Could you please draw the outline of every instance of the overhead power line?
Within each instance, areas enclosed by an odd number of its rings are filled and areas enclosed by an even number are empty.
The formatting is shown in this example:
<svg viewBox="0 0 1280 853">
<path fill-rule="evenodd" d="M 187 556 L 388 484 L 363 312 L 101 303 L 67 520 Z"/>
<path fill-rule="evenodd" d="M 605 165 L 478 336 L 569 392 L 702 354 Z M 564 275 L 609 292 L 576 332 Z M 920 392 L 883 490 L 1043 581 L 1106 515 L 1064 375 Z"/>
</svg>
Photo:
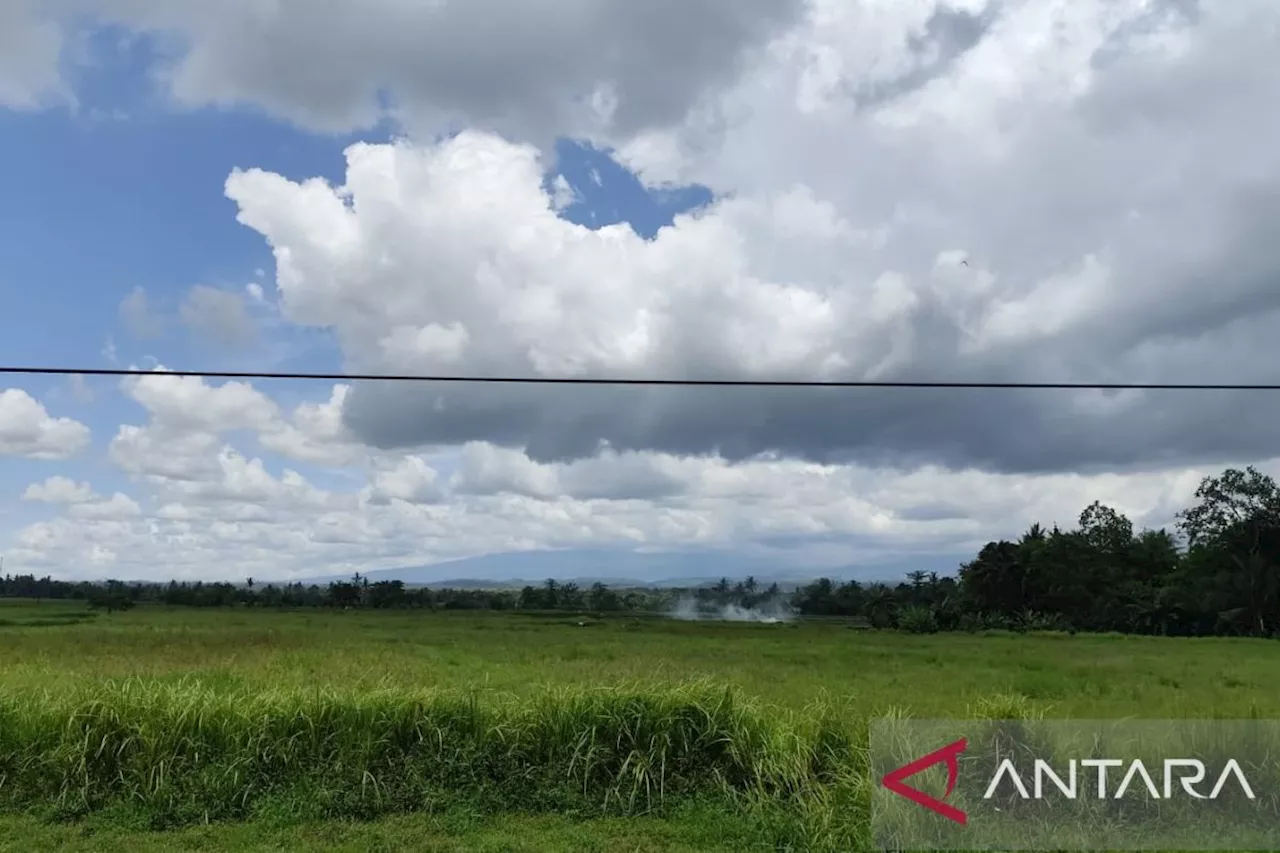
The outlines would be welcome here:
<svg viewBox="0 0 1280 853">
<path fill-rule="evenodd" d="M 167 376 L 225 379 L 267 379 L 290 380 L 414 382 L 424 383 L 625 386 L 821 388 L 922 388 L 991 389 L 1125 390 L 1280 391 L 1280 384 L 1178 383 L 1110 383 L 860 380 L 672 379 L 642 378 L 603 378 L 524 376 L 480 376 L 244 371 L 173 370 L 156 371 L 138 368 L 73 368 L 0 366 L 0 374 L 12 375 L 148 376 Z"/>
</svg>

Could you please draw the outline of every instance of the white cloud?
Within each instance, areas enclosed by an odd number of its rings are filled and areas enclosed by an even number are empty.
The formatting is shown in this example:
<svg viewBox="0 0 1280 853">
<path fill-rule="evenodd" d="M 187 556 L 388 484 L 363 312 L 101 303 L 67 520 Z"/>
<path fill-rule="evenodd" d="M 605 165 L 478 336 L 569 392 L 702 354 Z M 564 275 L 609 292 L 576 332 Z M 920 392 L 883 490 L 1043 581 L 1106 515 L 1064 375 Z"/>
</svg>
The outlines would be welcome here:
<svg viewBox="0 0 1280 853">
<path fill-rule="evenodd" d="M 51 416 L 38 401 L 23 390 L 10 388 L 0 392 L 0 455 L 19 456 L 49 460 L 65 459 L 78 453 L 90 443 L 89 428 L 73 419 Z"/>
<path fill-rule="evenodd" d="M 719 458 L 605 450 L 593 458 L 561 463 L 537 462 L 521 452 L 473 441 L 457 453 L 386 455 L 371 450 L 347 464 L 348 484 L 322 486 L 300 473 L 231 447 L 228 435 L 280 436 L 280 418 L 245 414 L 281 410 L 249 383 L 208 384 L 204 381 L 157 374 L 123 382 L 122 388 L 149 405 L 147 424 L 123 427 L 110 448 L 113 461 L 134 478 L 134 493 L 98 498 L 89 486 L 61 476 L 28 487 L 24 498 L 70 504 L 65 516 L 27 526 L 17 533 L 7 556 L 17 570 L 89 573 L 96 577 L 285 578 L 417 564 L 511 550 L 608 544 L 653 548 L 724 547 L 751 554 L 778 537 L 793 539 L 796 564 L 820 568 L 882 558 L 890 554 L 966 554 L 993 536 L 1015 535 L 1033 522 L 1070 524 L 1086 504 L 1098 498 L 1128 512 L 1138 524 L 1167 525 L 1206 471 L 1182 470 L 1131 475 L 1004 475 L 928 467 L 903 472 L 858 465 L 827 465 L 777 458 L 734 464 Z M 332 434 L 341 387 L 327 403 L 298 407 L 289 426 L 322 445 Z M 176 419 L 166 392 L 211 414 L 206 420 Z"/>
<path fill-rule="evenodd" d="M 462 493 L 481 495 L 511 494 L 539 498 L 549 498 L 560 494 L 557 472 L 552 467 L 535 462 L 519 451 L 495 447 L 491 444 L 472 442 L 463 447 L 459 469 L 453 480 L 453 487 Z"/>
<path fill-rule="evenodd" d="M 397 500 L 413 504 L 435 503 L 445 496 L 439 480 L 439 473 L 421 456 L 409 455 L 389 465 L 383 465 L 373 472 L 369 484 L 361 493 L 362 499 L 379 505 Z"/>
<path fill-rule="evenodd" d="M 89 483 L 79 483 L 62 476 L 53 476 L 43 482 L 30 484 L 23 493 L 22 500 L 58 504 L 81 504 L 93 500 L 96 496 Z"/>
<path fill-rule="evenodd" d="M 115 492 L 110 499 L 98 500 L 73 504 L 68 511 L 68 518 L 89 521 L 121 521 L 139 516 L 143 513 L 137 502 L 120 492 Z"/>
<path fill-rule="evenodd" d="M 366 370 L 620 376 L 1087 381 L 1264 381 L 1270 362 L 1246 354 L 1269 344 L 1268 319 L 1280 308 L 1269 283 L 1280 271 L 1273 241 L 1252 224 L 1266 180 L 1280 188 L 1280 154 L 1230 137 L 1261 182 L 1247 188 L 1210 163 L 1193 174 L 1202 191 L 1187 192 L 1180 153 L 1148 153 L 1146 131 L 1102 133 L 1108 100 L 1137 72 L 1103 68 L 1092 90 L 1040 103 L 1021 88 L 991 90 L 991 102 L 1033 109 L 1047 124 L 1018 123 L 998 152 L 952 145 L 968 119 L 928 112 L 888 129 L 882 120 L 900 101 L 863 116 L 836 103 L 813 115 L 795 113 L 796 101 L 759 103 L 769 120 L 745 113 L 736 132 L 717 139 L 721 160 L 690 161 L 697 176 L 735 192 L 645 241 L 624 225 L 592 231 L 559 218 L 536 150 L 470 131 L 433 146 L 357 144 L 349 150 L 345 185 L 292 181 L 260 170 L 238 171 L 226 183 L 243 223 L 263 234 L 274 249 L 282 311 L 291 322 L 334 330 L 351 365 Z M 1230 428 L 1205 422 L 1203 405 L 1188 395 L 1143 395 L 1100 409 L 1085 395 L 966 395 L 942 393 L 800 392 L 463 386 L 413 388 L 357 385 L 343 407 L 353 433 L 385 449 L 482 440 L 528 450 L 540 461 L 590 457 L 604 440 L 619 450 L 720 453 L 742 460 L 772 450 L 821 461 L 847 457 L 1030 471 L 1143 462 L 1155 448 L 1193 464 L 1274 453 L 1278 449 L 1267 419 L 1280 410 L 1273 398 L 1256 398 L 1269 415 Z M 1157 69 L 1212 73 L 1221 24 L 1205 24 L 1201 53 L 1145 58 Z M 743 83 L 743 97 L 776 98 L 794 62 L 785 54 L 767 82 Z M 1259 101 L 1236 98 L 1240 121 L 1254 121 Z M 1073 169 L 1106 186 L 1057 179 L 1054 169 Z M 828 137 L 844 140 L 860 153 L 850 166 Z M 1211 269 L 1221 289 L 1211 293 L 1197 283 Z M 1136 225 L 1128 216 L 1135 204 L 1147 211 Z M 1255 86 L 1280 86 L 1263 71 Z M 1139 154 L 1156 167 L 1134 171 Z M 959 60 L 957 74 L 981 75 Z"/>
<path fill-rule="evenodd" d="M 283 311 L 292 322 L 335 327 L 349 356 L 361 365 L 411 369 L 452 363 L 458 358 L 515 372 L 601 373 L 671 369 L 695 354 L 713 370 L 749 360 L 749 371 L 821 369 L 834 357 L 836 324 L 889 319 L 900 308 L 887 304 L 880 316 L 858 321 L 838 294 L 753 276 L 740 256 L 754 237 L 776 227 L 804 242 L 813 225 L 824 227 L 837 246 L 811 239 L 768 261 L 779 270 L 817 248 L 831 261 L 869 239 L 833 217 L 834 211 L 803 188 L 761 201 L 723 202 L 711 216 L 686 220 L 648 244 L 624 225 L 593 231 L 558 218 L 543 188 L 537 152 L 481 134 L 465 133 L 435 149 L 360 144 L 349 150 L 348 184 L 339 191 L 317 183 L 296 184 L 257 169 L 232 175 L 227 192 L 241 207 L 240 221 L 262 232 L 275 247 Z M 824 291 L 841 282 L 840 268 L 822 267 Z M 343 204 L 345 193 L 360 199 L 359 215 Z M 817 269 L 820 261 L 809 254 L 808 266 Z M 851 341 L 857 329 L 842 329 Z"/>
<path fill-rule="evenodd" d="M 198 377 L 174 375 L 161 366 L 146 375 L 126 377 L 121 386 L 129 396 L 144 407 L 157 425 L 182 429 L 217 432 L 240 429 L 260 429 L 276 422 L 281 417 L 277 405 L 247 382 L 231 381 L 213 387 Z"/>
<path fill-rule="evenodd" d="M 139 0 L 83 0 L 87 7 L 183 45 L 164 84 L 185 105 L 249 103 L 314 128 L 349 129 L 377 119 L 379 89 L 389 89 L 411 137 L 392 145 L 352 145 L 341 187 L 245 167 L 226 181 L 240 219 L 273 249 L 280 320 L 333 331 L 349 367 L 438 373 L 1079 380 L 1274 381 L 1280 260 L 1270 226 L 1280 214 L 1278 6 L 1264 0 L 1050 0 L 784 3 L 702 2 L 522 4 L 277 3 L 268 13 L 249 0 L 217 8 Z M 513 549 L 622 543 L 648 547 L 721 545 L 747 552 L 785 538 L 829 562 L 889 553 L 963 553 L 1036 522 L 1068 524 L 1095 498 L 1117 505 L 1141 524 L 1167 525 L 1205 473 L 1277 456 L 1274 398 L 1135 394 L 766 391 L 377 385 L 335 386 L 328 398 L 290 406 L 247 383 L 210 383 L 156 373 L 121 384 L 146 421 L 119 427 L 108 458 L 132 479 L 131 494 L 81 501 L 62 517 L 23 528 L 9 559 L 28 566 L 88 566 L 102 574 L 284 577 L 409 564 Z M 651 184 L 702 182 L 720 197 L 647 242 L 623 225 L 592 231 L 559 217 L 575 196 L 565 180 L 546 181 L 548 138 L 575 132 L 610 145 Z M 0 396 L 0 452 L 65 456 L 80 424 L 51 418 L 23 391 Z M 135 330 L 156 328 L 140 290 L 122 308 Z M 455 122 L 471 129 L 435 144 L 431 132 Z M 244 297 L 227 293 L 228 316 L 243 317 Z M 257 283 L 245 289 L 254 305 L 266 300 Z"/>
<path fill-rule="evenodd" d="M 216 470 L 213 457 L 222 446 L 220 434 L 246 430 L 255 433 L 262 448 L 296 461 L 322 466 L 345 467 L 363 462 L 370 452 L 351 436 L 341 421 L 341 408 L 350 386 L 335 385 L 327 402 L 302 402 L 287 416 L 278 404 L 247 382 L 233 381 L 213 385 L 196 376 L 175 376 L 160 366 L 147 375 L 127 377 L 120 385 L 123 391 L 146 409 L 150 422 L 145 425 L 122 425 L 108 450 L 113 461 L 125 470 L 136 475 L 194 481 Z"/>
<path fill-rule="evenodd" d="M 400 364 L 433 366 L 460 362 L 465 356 L 469 341 L 469 335 L 466 328 L 455 322 L 447 327 L 432 323 L 420 327 L 406 326 L 396 326 L 379 343 L 387 361 Z"/>
<path fill-rule="evenodd" d="M 351 387 L 344 384 L 335 385 L 328 400 L 321 403 L 301 403 L 286 420 L 274 420 L 259 434 L 259 440 L 264 448 L 298 461 L 321 466 L 343 467 L 358 463 L 368 457 L 370 451 L 352 435 L 342 421 L 342 407 Z"/>
<path fill-rule="evenodd" d="M 216 435 L 199 431 L 186 431 L 158 426 L 126 425 L 121 426 L 110 444 L 108 454 L 111 461 L 122 470 L 134 476 L 163 480 L 197 481 L 213 472 L 214 466 L 212 457 L 221 445 Z"/>
<path fill-rule="evenodd" d="M 732 464 L 720 459 L 608 453 L 589 461 L 548 465 L 491 446 L 469 445 L 453 478 L 442 480 L 435 466 L 449 461 L 417 456 L 383 460 L 369 468 L 363 487 L 325 488 L 286 468 L 274 474 L 265 463 L 223 444 L 178 477 L 155 475 L 137 481 L 138 498 L 121 495 L 78 503 L 63 517 L 21 529 L 8 555 L 17 569 L 92 571 L 98 576 L 287 578 L 407 565 L 509 550 L 608 544 L 669 548 L 712 546 L 751 552 L 778 537 L 794 537 L 796 565 L 849 565 L 894 554 L 968 554 L 994 536 L 1015 536 L 1033 522 L 1071 525 L 1082 508 L 1097 498 L 1126 511 L 1140 525 L 1168 525 L 1207 470 L 1184 470 L 1131 475 L 1006 475 L 927 468 L 902 473 L 862 466 L 829 466 L 781 459 Z"/>
</svg>

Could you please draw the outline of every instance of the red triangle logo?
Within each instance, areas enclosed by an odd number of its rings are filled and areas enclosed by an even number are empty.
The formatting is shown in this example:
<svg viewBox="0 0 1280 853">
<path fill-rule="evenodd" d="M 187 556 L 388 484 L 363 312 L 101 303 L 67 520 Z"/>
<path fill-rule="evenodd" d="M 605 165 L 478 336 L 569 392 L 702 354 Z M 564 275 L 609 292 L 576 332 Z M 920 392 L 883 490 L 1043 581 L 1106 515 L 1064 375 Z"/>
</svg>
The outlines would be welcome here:
<svg viewBox="0 0 1280 853">
<path fill-rule="evenodd" d="M 943 802 L 954 790 L 958 777 L 958 756 L 967 749 L 967 738 L 957 741 L 907 764 L 883 776 L 882 783 L 888 790 L 961 825 L 967 825 L 966 812 Z M 904 783 L 906 779 L 941 762 L 946 762 L 948 769 L 948 784 L 943 799 L 937 799 Z"/>
</svg>

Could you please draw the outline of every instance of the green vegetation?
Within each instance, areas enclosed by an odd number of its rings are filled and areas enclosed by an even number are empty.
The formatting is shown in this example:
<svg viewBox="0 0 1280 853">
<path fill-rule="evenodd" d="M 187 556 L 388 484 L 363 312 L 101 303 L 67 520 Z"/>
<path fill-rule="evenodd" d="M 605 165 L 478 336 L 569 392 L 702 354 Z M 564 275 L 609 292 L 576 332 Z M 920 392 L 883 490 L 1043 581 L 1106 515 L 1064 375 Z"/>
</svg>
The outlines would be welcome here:
<svg viewBox="0 0 1280 853">
<path fill-rule="evenodd" d="M 947 635 L 852 629 L 848 619 L 811 619 L 792 624 L 685 622 L 620 614 L 600 618 L 483 612 L 200 610 L 143 605 L 126 612 L 91 611 L 82 603 L 9 603 L 0 609 L 0 836 L 23 842 L 13 849 L 268 849 L 273 848 L 462 850 L 839 850 L 866 846 L 866 728 L 869 718 L 896 711 L 944 717 L 987 715 L 991 706 L 1072 717 L 1268 717 L 1280 713 L 1280 646 L 1260 640 L 989 632 Z M 311 843 L 331 826 L 334 846 Z"/>
<path fill-rule="evenodd" d="M 829 824 L 828 810 L 842 801 L 852 813 L 863 778 L 852 731 L 842 730 L 832 715 L 799 721 L 741 705 L 730 692 L 708 689 L 559 691 L 527 702 L 391 691 L 354 695 L 333 691 L 218 691 L 194 683 L 129 682 L 92 688 L 65 702 L 35 696 L 0 701 L 0 807 L 12 811 L 45 810 L 58 819 L 112 811 L 156 829 L 267 816 L 301 819 L 364 819 L 401 812 L 554 813 L 595 817 L 661 813 L 667 803 L 710 802 L 775 825 L 785 839 L 809 837 L 808 812 Z"/>
<path fill-rule="evenodd" d="M 295 853 L 299 851 L 325 851 L 329 853 L 380 853 L 404 851 L 415 853 L 670 853 L 735 853 L 759 849 L 759 839 L 736 817 L 712 810 L 682 809 L 669 819 L 657 820 L 648 817 L 588 819 L 556 815 L 508 815 L 484 816 L 411 814 L 390 816 L 371 821 L 253 822 L 201 825 L 164 832 L 144 832 L 104 820 L 89 820 L 72 824 L 50 823 L 34 817 L 0 815 L 0 853 L 26 853 L 57 850 L 61 853 L 175 853 L 179 851 L 217 851 L 221 853 Z"/>
</svg>

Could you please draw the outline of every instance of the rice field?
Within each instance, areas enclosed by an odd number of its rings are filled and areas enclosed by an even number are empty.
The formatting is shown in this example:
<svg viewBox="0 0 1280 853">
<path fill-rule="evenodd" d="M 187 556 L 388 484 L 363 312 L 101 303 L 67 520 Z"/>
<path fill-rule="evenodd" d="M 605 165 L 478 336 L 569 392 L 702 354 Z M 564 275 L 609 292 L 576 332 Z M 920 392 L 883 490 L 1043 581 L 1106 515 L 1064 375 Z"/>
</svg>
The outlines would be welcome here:
<svg viewBox="0 0 1280 853">
<path fill-rule="evenodd" d="M 859 630 L 832 620 L 770 625 L 565 614 L 170 610 L 146 608 L 94 615 L 65 603 L 0 603 L 0 850 L 842 850 L 867 848 L 867 721 L 887 713 L 940 717 L 1042 715 L 1083 718 L 1280 717 L 1280 645 L 1266 641 L 1009 634 L 910 635 Z"/>
</svg>

